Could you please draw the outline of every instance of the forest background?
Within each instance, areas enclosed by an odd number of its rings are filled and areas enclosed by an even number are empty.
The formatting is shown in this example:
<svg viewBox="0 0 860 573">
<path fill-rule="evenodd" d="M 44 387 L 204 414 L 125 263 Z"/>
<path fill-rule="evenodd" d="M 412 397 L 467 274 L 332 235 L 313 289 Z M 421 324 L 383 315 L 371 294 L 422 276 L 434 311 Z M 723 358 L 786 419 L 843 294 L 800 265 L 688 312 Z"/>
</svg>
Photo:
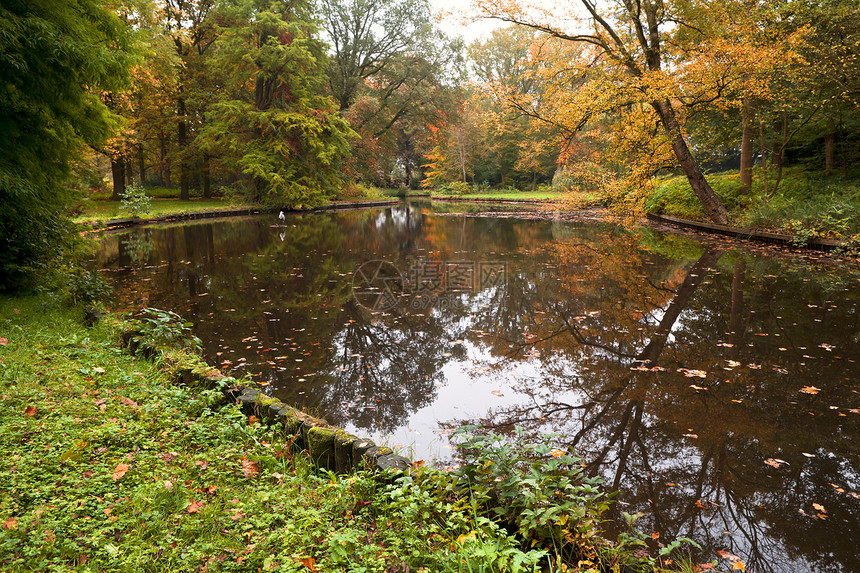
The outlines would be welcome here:
<svg viewBox="0 0 860 573">
<path fill-rule="evenodd" d="M 860 8 L 850 0 L 731 0 L 717 4 L 700 0 L 577 0 L 563 9 L 499 0 L 473 0 L 470 14 L 506 24 L 471 44 L 445 34 L 426 0 L 37 0 L 0 3 L 0 219 L 0 267 L 5 291 L 24 288 L 73 241 L 77 231 L 70 221 L 88 200 L 128 198 L 130 190 L 186 200 L 224 196 L 238 202 L 296 209 L 379 192 L 374 188 L 429 189 L 445 195 L 508 191 L 556 193 L 571 206 L 597 202 L 631 214 L 650 211 L 788 231 L 804 239 L 826 235 L 860 244 Z"/>
</svg>

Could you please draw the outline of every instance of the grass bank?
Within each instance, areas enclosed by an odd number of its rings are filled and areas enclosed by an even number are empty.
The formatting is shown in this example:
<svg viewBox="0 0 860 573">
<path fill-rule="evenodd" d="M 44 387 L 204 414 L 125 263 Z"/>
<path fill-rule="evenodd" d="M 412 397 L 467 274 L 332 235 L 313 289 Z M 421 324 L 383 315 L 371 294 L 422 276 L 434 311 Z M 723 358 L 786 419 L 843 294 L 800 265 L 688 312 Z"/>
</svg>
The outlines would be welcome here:
<svg viewBox="0 0 860 573">
<path fill-rule="evenodd" d="M 189 213 L 228 210 L 244 207 L 252 208 L 252 205 L 234 204 L 222 198 L 205 199 L 199 198 L 193 198 L 187 201 L 169 198 L 152 198 L 151 203 L 151 210 L 146 216 L 156 217 L 163 215 L 185 214 Z M 100 223 L 111 220 L 130 217 L 129 211 L 124 209 L 120 201 L 112 201 L 105 199 L 87 199 L 80 204 L 74 218 L 75 223 Z"/>
<path fill-rule="evenodd" d="M 580 461 L 545 444 L 514 454 L 489 438 L 473 438 L 464 445 L 472 460 L 454 475 L 418 466 L 398 479 L 362 472 L 340 476 L 317 469 L 277 431 L 244 416 L 235 404 L 225 403 L 219 390 L 192 389 L 172 384 L 174 370 L 199 360 L 187 350 L 167 351 L 153 361 L 128 355 L 117 345 L 124 323 L 111 315 L 88 329 L 81 324 L 81 308 L 70 308 L 44 297 L 0 299 L 0 498 L 0 571 L 427 571 L 614 571 L 631 564 L 638 571 L 658 570 L 661 556 L 649 556 L 642 538 L 632 533 L 616 544 L 600 540 L 598 524 L 609 503 L 593 481 L 578 474 Z M 156 324 L 152 337 L 172 327 Z"/>
<path fill-rule="evenodd" d="M 146 188 L 145 193 L 149 200 L 150 209 L 141 217 L 157 217 L 165 215 L 179 215 L 202 212 L 228 211 L 237 209 L 261 207 L 261 206 L 224 197 L 203 198 L 195 195 L 188 200 L 179 200 L 179 189 L 165 188 Z M 117 219 L 123 219 L 131 216 L 131 212 L 119 201 L 110 200 L 110 192 L 92 194 L 74 207 L 73 222 L 85 224 L 95 224 Z M 391 198 L 397 190 L 391 190 L 355 184 L 343 186 L 340 193 L 330 204 L 334 204 L 344 201 L 371 201 Z"/>
<path fill-rule="evenodd" d="M 808 172 L 795 168 L 786 168 L 777 190 L 773 191 L 775 176 L 771 174 L 767 193 L 760 171 L 754 178 L 751 190 L 747 193 L 741 193 L 739 171 L 707 175 L 707 179 L 727 208 L 730 225 L 793 235 L 799 245 L 812 238 L 836 238 L 860 247 L 860 180 L 855 178 L 825 177 L 823 173 Z M 655 188 L 644 205 L 648 212 L 701 220 L 707 220 L 685 177 L 664 177 L 657 180 Z"/>
</svg>

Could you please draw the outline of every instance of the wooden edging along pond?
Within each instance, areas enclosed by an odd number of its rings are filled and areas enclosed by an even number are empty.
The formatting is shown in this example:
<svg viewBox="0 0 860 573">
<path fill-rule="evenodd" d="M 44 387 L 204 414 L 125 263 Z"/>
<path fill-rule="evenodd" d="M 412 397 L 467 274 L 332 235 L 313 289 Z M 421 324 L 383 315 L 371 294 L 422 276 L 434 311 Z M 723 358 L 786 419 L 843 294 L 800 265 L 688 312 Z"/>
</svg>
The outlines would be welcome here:
<svg viewBox="0 0 860 573">
<path fill-rule="evenodd" d="M 795 237 L 788 235 L 735 227 L 730 226 L 691 220 L 665 215 L 657 215 L 648 213 L 647 218 L 653 221 L 689 228 L 700 231 L 718 234 L 774 244 L 782 244 L 798 246 L 795 242 Z M 834 250 L 845 246 L 844 242 L 834 239 L 814 238 L 808 240 L 802 247 L 818 250 Z"/>
<path fill-rule="evenodd" d="M 399 199 L 387 199 L 385 200 L 338 202 L 307 209 L 273 208 L 257 208 L 249 207 L 229 209 L 168 214 L 146 218 L 134 217 L 109 220 L 102 222 L 95 222 L 91 224 L 93 230 L 102 230 L 133 227 L 137 225 L 188 220 L 225 217 L 261 214 L 281 211 L 297 213 L 305 212 L 330 211 L 386 206 L 397 204 Z"/>
<path fill-rule="evenodd" d="M 314 465 L 338 473 L 346 473 L 358 469 L 401 472 L 409 469 L 412 464 L 408 458 L 395 454 L 391 448 L 376 445 L 372 440 L 356 436 L 331 425 L 324 419 L 315 417 L 267 395 L 258 388 L 237 384 L 230 384 L 233 380 L 226 377 L 217 370 L 204 364 L 205 368 L 182 368 L 175 374 L 174 383 L 221 390 L 226 400 L 237 403 L 242 412 L 272 426 L 280 426 L 280 431 L 297 447 L 306 451 Z M 155 348 L 141 343 L 139 331 L 131 330 L 123 333 L 122 340 L 123 346 L 129 353 L 151 358 L 158 352 Z"/>
</svg>

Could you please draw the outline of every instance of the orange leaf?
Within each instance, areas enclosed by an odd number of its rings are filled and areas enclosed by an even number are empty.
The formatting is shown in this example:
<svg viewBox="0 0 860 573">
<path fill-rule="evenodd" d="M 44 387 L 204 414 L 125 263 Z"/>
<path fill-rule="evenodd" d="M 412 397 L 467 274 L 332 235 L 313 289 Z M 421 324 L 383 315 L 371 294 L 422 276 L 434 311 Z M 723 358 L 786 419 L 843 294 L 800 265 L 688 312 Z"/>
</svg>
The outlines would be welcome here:
<svg viewBox="0 0 860 573">
<path fill-rule="evenodd" d="M 122 478 L 130 468 L 127 464 L 119 463 L 116 468 L 113 474 L 113 480 L 116 481 Z"/>
<path fill-rule="evenodd" d="M 4 346 L 8 345 L 8 339 L 4 337 L 0 337 L 0 346 Z"/>
<path fill-rule="evenodd" d="M 257 462 L 249 460 L 243 456 L 242 461 L 242 467 L 245 477 L 250 478 L 254 476 L 260 472 Z"/>
<path fill-rule="evenodd" d="M 35 416 L 37 413 L 37 408 L 34 406 L 28 406 L 25 410 L 23 414 L 26 416 L 31 417 Z"/>
<path fill-rule="evenodd" d="M 652 532 L 651 536 L 653 540 L 654 539 L 658 539 L 660 537 L 660 533 L 658 532 Z"/>
<path fill-rule="evenodd" d="M 317 570 L 315 564 L 315 558 L 308 556 L 303 556 L 297 558 L 300 564 L 304 565 L 311 571 L 315 573 Z"/>
<path fill-rule="evenodd" d="M 745 572 L 745 564 L 741 561 L 735 561 L 732 566 L 732 570 L 740 570 Z"/>
<path fill-rule="evenodd" d="M 807 386 L 800 389 L 800 392 L 814 395 L 820 392 L 820 389 L 813 386 Z"/>
<path fill-rule="evenodd" d="M 259 422 L 258 418 L 254 415 L 250 415 L 248 418 L 248 423 L 251 427 L 255 425 L 260 423 Z"/>
<path fill-rule="evenodd" d="M 187 513 L 199 513 L 201 509 L 205 506 L 205 501 L 194 501 L 192 500 L 187 509 Z"/>
<path fill-rule="evenodd" d="M 3 527 L 8 530 L 12 530 L 16 529 L 18 524 L 16 519 L 14 518 L 10 518 L 5 522 L 3 523 Z"/>
</svg>

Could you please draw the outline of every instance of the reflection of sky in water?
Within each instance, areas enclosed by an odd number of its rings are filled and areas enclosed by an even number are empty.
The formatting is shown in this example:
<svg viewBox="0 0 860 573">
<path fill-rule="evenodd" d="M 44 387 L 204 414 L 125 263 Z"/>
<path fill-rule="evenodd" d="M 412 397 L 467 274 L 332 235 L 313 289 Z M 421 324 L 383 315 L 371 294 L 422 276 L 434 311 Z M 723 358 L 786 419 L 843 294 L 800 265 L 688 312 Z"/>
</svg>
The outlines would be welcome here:
<svg viewBox="0 0 860 573">
<path fill-rule="evenodd" d="M 284 401 L 307 408 L 360 435 L 410 450 L 420 459 L 452 459 L 446 432 L 451 424 L 475 420 L 507 431 L 517 424 L 529 432 L 559 432 L 611 484 L 619 484 L 621 509 L 645 512 L 639 527 L 664 539 L 685 535 L 705 544 L 704 560 L 723 550 L 742 557 L 750 571 L 859 571 L 857 540 L 860 536 L 859 444 L 860 410 L 857 272 L 815 258 L 771 257 L 658 233 L 600 226 L 433 215 L 416 207 L 295 216 L 281 227 L 264 217 L 154 228 L 105 238 L 99 260 L 116 289 L 118 306 L 130 308 L 148 305 L 174 310 L 195 324 L 209 360 L 226 372 L 251 375 Z M 397 307 L 373 314 L 352 296 L 353 273 L 367 260 L 388 260 L 404 273 L 416 262 L 503 261 L 509 270 L 504 285 L 462 293 L 405 293 Z"/>
</svg>

